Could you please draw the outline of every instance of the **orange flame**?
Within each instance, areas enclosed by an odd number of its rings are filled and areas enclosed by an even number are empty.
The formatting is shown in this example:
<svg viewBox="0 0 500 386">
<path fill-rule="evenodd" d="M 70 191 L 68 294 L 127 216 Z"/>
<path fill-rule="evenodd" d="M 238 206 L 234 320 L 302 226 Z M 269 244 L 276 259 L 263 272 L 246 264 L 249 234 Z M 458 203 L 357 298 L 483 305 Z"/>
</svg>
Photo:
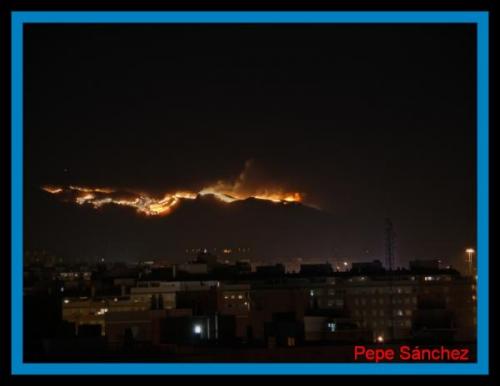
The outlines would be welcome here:
<svg viewBox="0 0 500 386">
<path fill-rule="evenodd" d="M 57 194 L 63 192 L 63 189 L 58 187 L 48 186 L 43 186 L 42 189 L 47 192 L 53 194 Z"/>
<path fill-rule="evenodd" d="M 302 202 L 303 198 L 302 194 L 297 192 L 284 192 L 278 189 L 263 189 L 251 192 L 244 188 L 247 170 L 252 163 L 247 162 L 243 171 L 233 183 L 229 183 L 220 181 L 213 185 L 204 188 L 197 192 L 185 191 L 179 191 L 172 193 L 167 193 L 160 199 L 148 196 L 147 194 L 137 194 L 128 192 L 129 199 L 119 198 L 115 189 L 103 187 L 86 187 L 70 185 L 67 188 L 47 185 L 42 187 L 43 190 L 51 194 L 63 195 L 73 201 L 80 205 L 89 204 L 97 209 L 105 205 L 115 205 L 126 206 L 135 208 L 137 212 L 150 216 L 165 215 L 171 213 L 173 209 L 179 205 L 182 200 L 193 200 L 199 195 L 201 196 L 210 195 L 221 201 L 229 204 L 233 202 L 252 198 L 280 203 Z"/>
</svg>

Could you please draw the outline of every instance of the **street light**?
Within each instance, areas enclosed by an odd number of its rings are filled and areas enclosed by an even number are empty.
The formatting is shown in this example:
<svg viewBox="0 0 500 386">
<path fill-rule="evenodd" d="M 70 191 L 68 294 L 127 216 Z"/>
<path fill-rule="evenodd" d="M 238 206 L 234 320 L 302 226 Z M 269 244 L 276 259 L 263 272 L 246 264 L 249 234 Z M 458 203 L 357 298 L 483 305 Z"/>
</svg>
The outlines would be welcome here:
<svg viewBox="0 0 500 386">
<path fill-rule="evenodd" d="M 472 256 L 475 252 L 475 250 L 471 248 L 468 248 L 464 251 L 467 253 L 467 257 L 466 261 L 469 275 L 472 275 Z"/>
</svg>

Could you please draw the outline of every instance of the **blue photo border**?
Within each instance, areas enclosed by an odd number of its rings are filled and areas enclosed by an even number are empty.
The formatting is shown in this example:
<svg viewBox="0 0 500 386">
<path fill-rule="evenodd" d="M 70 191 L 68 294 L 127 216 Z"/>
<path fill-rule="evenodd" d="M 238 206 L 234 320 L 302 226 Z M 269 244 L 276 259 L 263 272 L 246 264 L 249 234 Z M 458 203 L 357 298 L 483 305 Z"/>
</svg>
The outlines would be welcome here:
<svg viewBox="0 0 500 386">
<path fill-rule="evenodd" d="M 288 374 L 381 375 L 488 375 L 489 334 L 488 315 L 489 204 L 488 189 L 489 182 L 488 113 L 489 96 L 488 85 L 488 49 L 489 43 L 488 12 L 305 12 L 82 12 L 55 12 L 21 11 L 12 13 L 12 174 L 12 208 L 11 215 L 12 237 L 12 315 L 11 368 L 12 374 L 39 375 L 72 375 L 76 374 L 99 375 L 229 374 Z M 23 25 L 33 23 L 467 23 L 476 25 L 477 37 L 477 240 L 478 274 L 477 293 L 477 363 L 299 363 L 122 363 L 24 363 L 23 358 L 23 153 Z"/>
</svg>

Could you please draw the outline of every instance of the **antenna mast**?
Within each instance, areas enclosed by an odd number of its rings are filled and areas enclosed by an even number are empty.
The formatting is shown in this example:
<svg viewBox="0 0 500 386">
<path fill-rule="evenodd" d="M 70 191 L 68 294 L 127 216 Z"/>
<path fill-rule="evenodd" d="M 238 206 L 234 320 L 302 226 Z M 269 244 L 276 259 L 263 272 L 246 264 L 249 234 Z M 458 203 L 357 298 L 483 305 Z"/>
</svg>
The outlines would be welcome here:
<svg viewBox="0 0 500 386">
<path fill-rule="evenodd" d="M 386 218 L 385 223 L 385 256 L 386 260 L 385 262 L 387 267 L 389 271 L 393 271 L 395 267 L 395 234 L 392 222 L 390 218 Z"/>
</svg>

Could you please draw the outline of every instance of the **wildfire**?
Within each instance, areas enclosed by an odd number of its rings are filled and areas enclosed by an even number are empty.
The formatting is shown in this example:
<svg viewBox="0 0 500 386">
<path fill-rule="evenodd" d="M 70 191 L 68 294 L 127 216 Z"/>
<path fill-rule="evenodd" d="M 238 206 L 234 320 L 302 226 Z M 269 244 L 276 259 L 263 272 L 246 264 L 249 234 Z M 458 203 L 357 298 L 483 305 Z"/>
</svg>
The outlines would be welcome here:
<svg viewBox="0 0 500 386">
<path fill-rule="evenodd" d="M 234 202 L 252 198 L 280 203 L 302 202 L 303 196 L 297 192 L 287 192 L 277 189 L 248 189 L 245 185 L 248 169 L 252 163 L 247 162 L 243 171 L 233 183 L 219 181 L 214 185 L 203 188 L 197 192 L 187 191 L 179 191 L 167 193 L 160 198 L 155 198 L 143 193 L 136 193 L 128 191 L 121 191 L 105 187 L 84 187 L 71 185 L 67 187 L 53 186 L 42 186 L 43 190 L 51 194 L 61 196 L 68 201 L 74 202 L 80 205 L 90 205 L 97 209 L 105 205 L 115 205 L 132 207 L 138 212 L 149 216 L 168 215 L 184 200 L 193 200 L 200 196 L 210 195 L 222 202 L 230 204 Z"/>
<path fill-rule="evenodd" d="M 69 188 L 71 190 L 82 192 L 91 193 L 95 192 L 98 193 L 113 193 L 114 191 L 113 189 L 105 188 L 92 188 L 76 186 L 70 185 Z"/>
<path fill-rule="evenodd" d="M 50 186 L 46 186 L 42 187 L 42 189 L 49 193 L 53 194 L 57 194 L 63 192 L 63 189 L 61 188 Z"/>
<path fill-rule="evenodd" d="M 199 192 L 183 192 L 169 193 L 160 199 L 144 195 L 140 195 L 130 199 L 116 198 L 101 192 L 102 188 L 96 188 L 86 187 L 85 190 L 77 190 L 75 194 L 75 189 L 59 187 L 57 188 L 42 187 L 43 190 L 51 194 L 67 196 L 71 202 L 73 201 L 80 205 L 88 204 L 97 209 L 103 206 L 112 204 L 116 205 L 132 207 L 140 213 L 147 215 L 165 215 L 170 213 L 183 200 L 194 200 L 198 195 L 202 196 L 211 195 L 222 202 L 229 203 L 242 200 L 253 197 L 257 199 L 283 203 L 298 202 L 302 200 L 300 193 L 289 193 L 285 194 L 273 193 L 263 194 L 254 196 L 248 195 L 238 195 L 238 197 L 234 197 L 222 192 L 218 192 L 210 188 L 203 189 Z"/>
<path fill-rule="evenodd" d="M 302 197 L 300 193 L 296 192 L 295 193 L 291 193 L 279 194 L 273 193 L 258 195 L 254 197 L 258 199 L 273 201 L 274 202 L 300 202 L 302 201 Z"/>
</svg>

